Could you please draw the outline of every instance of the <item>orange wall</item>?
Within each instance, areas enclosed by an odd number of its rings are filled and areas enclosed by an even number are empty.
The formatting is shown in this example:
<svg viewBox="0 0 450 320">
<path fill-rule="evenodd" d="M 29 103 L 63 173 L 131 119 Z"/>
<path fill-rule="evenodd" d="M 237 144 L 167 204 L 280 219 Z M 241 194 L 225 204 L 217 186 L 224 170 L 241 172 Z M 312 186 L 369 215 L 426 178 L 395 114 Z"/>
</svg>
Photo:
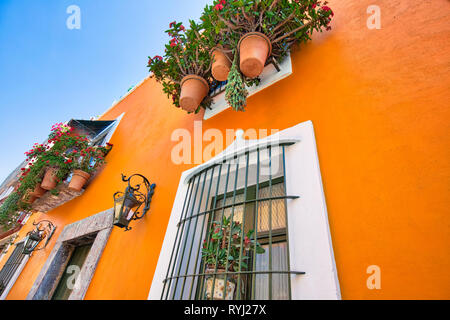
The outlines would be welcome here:
<svg viewBox="0 0 450 320">
<path fill-rule="evenodd" d="M 204 122 L 203 129 L 263 128 L 283 129 L 310 119 L 314 123 L 331 231 L 342 295 L 344 299 L 381 299 L 450 298 L 450 230 L 448 221 L 450 169 L 449 127 L 450 43 L 450 3 L 446 0 L 424 1 L 419 0 L 401 1 L 334 0 L 329 3 L 335 14 L 332 31 L 315 36 L 312 42 L 293 53 L 293 75 L 250 98 L 245 114 L 228 110 Z M 108 165 L 82 196 L 50 212 L 47 216 L 59 227 L 48 248 L 33 255 L 9 295 L 8 299 L 24 299 L 32 285 L 64 225 L 112 207 L 114 191 L 124 189 L 119 174 L 142 173 L 158 184 L 149 213 L 145 219 L 132 223 L 133 230 L 126 232 L 114 227 L 85 299 L 146 299 L 156 265 L 181 173 L 192 166 L 171 164 L 170 150 L 177 143 L 169 141 L 172 131 L 177 128 L 193 129 L 193 121 L 201 119 L 203 115 L 188 115 L 172 106 L 162 94 L 160 86 L 150 78 L 102 118 L 112 120 L 122 113 L 126 113 L 112 140 L 114 147 L 107 159 Z M 382 290 L 368 290 L 366 286 L 366 268 L 373 264 L 381 266 Z M 370 30 L 366 27 L 367 7 L 377 3 L 381 8 L 382 30 Z M 30 229 L 29 224 L 40 216 L 36 213 L 21 232 L 21 237 Z"/>
</svg>

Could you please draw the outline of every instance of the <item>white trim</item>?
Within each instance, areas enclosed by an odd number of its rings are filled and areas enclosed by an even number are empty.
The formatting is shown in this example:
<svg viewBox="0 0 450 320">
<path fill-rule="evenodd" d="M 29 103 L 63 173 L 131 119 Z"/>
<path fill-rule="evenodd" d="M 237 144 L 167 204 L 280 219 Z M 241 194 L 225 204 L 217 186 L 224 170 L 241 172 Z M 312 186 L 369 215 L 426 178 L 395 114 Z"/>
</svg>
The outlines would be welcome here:
<svg viewBox="0 0 450 320">
<path fill-rule="evenodd" d="M 11 186 L 5 190 L 0 196 L 0 201 L 6 198 L 14 191 L 14 187 Z"/>
<path fill-rule="evenodd" d="M 293 73 L 292 68 L 292 62 L 290 54 L 287 55 L 280 65 L 280 71 L 277 71 L 273 64 L 270 64 L 266 66 L 260 76 L 261 81 L 259 85 L 250 87 L 246 86 L 249 94 L 248 97 L 249 97 L 266 88 L 287 77 Z M 206 120 L 216 115 L 230 107 L 225 99 L 225 91 L 214 97 L 211 109 L 206 108 L 203 119 Z"/>
<path fill-rule="evenodd" d="M 17 269 L 16 270 L 13 276 L 8 283 L 8 284 L 0 297 L 0 300 L 5 300 L 9 293 L 12 288 L 20 275 L 29 259 L 30 256 L 28 255 L 24 255 L 24 257 L 21 263 Z M 16 243 L 16 246 L 21 243 L 25 241 L 25 239 L 22 240 Z"/>
<path fill-rule="evenodd" d="M 114 122 L 112 127 L 108 132 L 105 139 L 105 144 L 110 141 L 112 137 L 119 125 L 122 119 L 125 114 L 125 112 L 120 115 L 120 116 L 115 119 L 115 122 Z"/>
<path fill-rule="evenodd" d="M 185 179 L 185 183 L 188 183 L 191 178 L 199 172 L 206 168 L 210 167 L 215 164 L 221 163 L 227 160 L 233 159 L 235 157 L 239 157 L 247 152 L 251 152 L 256 150 L 260 148 L 272 146 L 278 146 L 282 144 L 293 144 L 300 141 L 300 139 L 292 137 L 290 138 L 279 138 L 276 134 L 271 136 L 260 140 L 250 141 L 252 140 L 235 140 L 228 148 L 218 155 L 211 159 L 207 162 L 187 171 L 187 175 Z"/>
<path fill-rule="evenodd" d="M 332 245 L 325 198 L 323 190 L 312 122 L 308 121 L 279 132 L 275 135 L 256 141 L 249 142 L 250 147 L 254 148 L 265 145 L 271 141 L 286 142 L 302 141 L 286 147 L 286 182 L 288 195 L 297 195 L 301 197 L 287 202 L 290 254 L 290 267 L 292 271 L 304 271 L 306 275 L 291 275 L 292 299 L 341 299 L 339 284 Z M 180 219 L 185 196 L 188 186 L 189 177 L 205 167 L 227 158 L 244 150 L 242 146 L 245 141 L 238 139 L 223 152 L 203 165 L 183 172 L 175 199 L 165 236 L 149 293 L 148 299 L 160 299 L 163 288 L 163 281 L 167 272 L 177 229 L 177 224 Z"/>
</svg>

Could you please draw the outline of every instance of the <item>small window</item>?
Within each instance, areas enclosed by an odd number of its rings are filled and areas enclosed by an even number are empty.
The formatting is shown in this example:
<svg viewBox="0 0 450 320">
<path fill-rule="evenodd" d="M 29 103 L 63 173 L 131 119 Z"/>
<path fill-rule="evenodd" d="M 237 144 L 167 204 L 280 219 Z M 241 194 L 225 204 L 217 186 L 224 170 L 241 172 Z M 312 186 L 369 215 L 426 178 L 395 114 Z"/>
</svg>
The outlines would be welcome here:
<svg viewBox="0 0 450 320">
<path fill-rule="evenodd" d="M 51 300 L 67 300 L 72 292 L 75 285 L 81 269 L 92 246 L 92 243 L 84 245 L 75 247 L 72 254 L 70 259 L 65 269 L 54 293 Z"/>
</svg>

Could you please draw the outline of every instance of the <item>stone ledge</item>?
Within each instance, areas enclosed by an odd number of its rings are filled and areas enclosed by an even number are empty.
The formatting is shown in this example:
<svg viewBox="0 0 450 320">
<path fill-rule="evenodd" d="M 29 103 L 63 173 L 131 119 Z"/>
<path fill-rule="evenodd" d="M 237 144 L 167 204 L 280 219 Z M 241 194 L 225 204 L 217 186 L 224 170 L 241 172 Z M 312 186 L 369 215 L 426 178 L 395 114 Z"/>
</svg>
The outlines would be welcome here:
<svg viewBox="0 0 450 320">
<path fill-rule="evenodd" d="M 32 209 L 40 212 L 45 213 L 60 206 L 73 199 L 83 194 L 84 190 L 79 191 L 75 191 L 68 189 L 68 184 L 63 183 L 56 188 L 59 193 L 57 196 L 53 195 L 49 192 L 47 192 L 40 198 L 35 201 L 32 205 Z"/>
</svg>

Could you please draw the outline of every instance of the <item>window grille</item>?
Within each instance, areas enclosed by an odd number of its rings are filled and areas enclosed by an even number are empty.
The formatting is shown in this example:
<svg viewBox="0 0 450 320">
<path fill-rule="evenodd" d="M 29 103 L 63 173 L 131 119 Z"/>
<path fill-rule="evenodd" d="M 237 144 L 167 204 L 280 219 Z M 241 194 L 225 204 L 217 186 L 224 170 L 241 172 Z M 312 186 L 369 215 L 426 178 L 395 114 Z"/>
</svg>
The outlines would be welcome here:
<svg viewBox="0 0 450 320">
<path fill-rule="evenodd" d="M 242 300 L 265 299 L 291 299 L 291 275 L 304 274 L 304 272 L 290 270 L 287 204 L 287 200 L 299 197 L 287 194 L 286 189 L 285 148 L 288 144 L 277 146 L 262 147 L 205 168 L 190 178 L 170 258 L 169 265 L 164 282 L 161 299 L 179 300 L 194 299 L 229 299 Z M 216 248 L 212 245 L 217 240 Z M 204 250 L 213 254 L 205 254 Z M 222 238 L 215 238 L 221 234 Z"/>
<path fill-rule="evenodd" d="M 21 264 L 25 256 L 22 252 L 23 250 L 24 242 L 22 242 L 18 244 L 17 243 L 16 247 L 9 258 L 0 272 L 0 296 L 1 296 L 12 278 Z"/>
</svg>

